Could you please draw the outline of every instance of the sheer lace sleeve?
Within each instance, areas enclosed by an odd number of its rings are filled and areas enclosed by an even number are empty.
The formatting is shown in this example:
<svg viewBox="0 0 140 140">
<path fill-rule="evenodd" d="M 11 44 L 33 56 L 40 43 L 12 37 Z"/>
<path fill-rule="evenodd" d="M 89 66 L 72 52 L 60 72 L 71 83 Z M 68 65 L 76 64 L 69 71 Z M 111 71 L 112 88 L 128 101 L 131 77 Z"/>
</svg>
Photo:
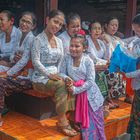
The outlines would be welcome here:
<svg viewBox="0 0 140 140">
<path fill-rule="evenodd" d="M 86 71 L 87 76 L 85 82 L 82 86 L 78 87 L 73 87 L 74 91 L 74 94 L 78 94 L 87 90 L 92 86 L 95 84 L 95 70 L 93 61 L 89 58 L 87 58 L 87 60 L 83 63 L 85 63 Z"/>
</svg>

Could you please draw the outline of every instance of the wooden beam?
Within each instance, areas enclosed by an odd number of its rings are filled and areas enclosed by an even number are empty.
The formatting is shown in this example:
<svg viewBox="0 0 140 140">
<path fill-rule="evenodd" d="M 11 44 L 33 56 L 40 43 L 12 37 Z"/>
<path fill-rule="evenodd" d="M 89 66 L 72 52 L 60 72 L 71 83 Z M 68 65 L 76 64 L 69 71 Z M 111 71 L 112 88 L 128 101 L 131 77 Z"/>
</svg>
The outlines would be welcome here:
<svg viewBox="0 0 140 140">
<path fill-rule="evenodd" d="M 127 5 L 126 18 L 125 29 L 125 33 L 126 37 L 128 37 L 132 35 L 132 28 L 131 25 L 132 27 L 131 23 L 132 25 L 132 20 L 135 15 L 136 15 L 137 1 L 138 0 L 127 0 Z"/>
<path fill-rule="evenodd" d="M 50 11 L 54 9 L 57 9 L 58 7 L 58 0 L 50 0 Z"/>
<path fill-rule="evenodd" d="M 44 6 L 43 3 L 44 5 L 44 0 L 38 0 L 40 1 L 36 0 L 35 1 L 35 13 L 37 17 L 38 21 L 38 26 L 42 26 L 44 23 Z"/>
</svg>

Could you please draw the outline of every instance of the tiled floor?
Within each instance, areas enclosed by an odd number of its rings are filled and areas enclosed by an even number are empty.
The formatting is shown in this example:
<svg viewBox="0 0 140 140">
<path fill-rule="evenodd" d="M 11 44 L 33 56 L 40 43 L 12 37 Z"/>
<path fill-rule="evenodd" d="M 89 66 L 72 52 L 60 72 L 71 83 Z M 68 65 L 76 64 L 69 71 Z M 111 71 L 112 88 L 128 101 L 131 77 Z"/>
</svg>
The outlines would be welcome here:
<svg viewBox="0 0 140 140">
<path fill-rule="evenodd" d="M 130 140 L 130 135 L 125 133 L 113 139 L 114 140 Z"/>
<path fill-rule="evenodd" d="M 22 114 L 14 112 L 10 112 L 3 117 L 4 123 L 0 130 L 1 131 L 14 137 L 18 139 L 19 140 L 81 140 L 79 135 L 75 137 L 70 138 L 58 132 L 56 125 L 57 120 L 56 118 L 52 118 L 40 121 L 37 120 Z M 105 130 L 107 138 L 107 140 L 113 140 L 111 139 L 121 134 L 126 132 L 127 125 L 129 120 L 131 105 L 129 104 L 127 104 L 122 101 L 118 101 L 120 107 L 111 111 L 109 116 L 105 120 Z M 122 139 L 115 139 L 118 140 L 129 140 L 127 137 L 123 136 L 122 135 Z M 1 139 L 4 140 L 6 139 Z"/>
</svg>

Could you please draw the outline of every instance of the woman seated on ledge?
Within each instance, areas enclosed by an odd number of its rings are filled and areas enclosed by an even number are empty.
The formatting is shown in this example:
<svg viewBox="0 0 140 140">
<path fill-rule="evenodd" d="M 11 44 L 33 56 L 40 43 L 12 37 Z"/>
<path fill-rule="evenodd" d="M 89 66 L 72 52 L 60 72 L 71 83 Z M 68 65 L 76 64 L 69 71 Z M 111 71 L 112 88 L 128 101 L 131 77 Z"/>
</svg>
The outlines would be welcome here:
<svg viewBox="0 0 140 140">
<path fill-rule="evenodd" d="M 16 28 L 13 24 L 14 24 L 14 16 L 12 12 L 11 14 L 11 12 L 7 10 L 4 10 L 0 12 L 0 29 L 1 33 L 0 34 L 0 71 L 4 70 L 3 69 L 3 67 L 1 67 L 2 66 L 9 66 L 10 61 L 10 57 L 13 51 L 13 50 L 18 44 L 19 39 L 20 35 L 20 30 Z"/>
<path fill-rule="evenodd" d="M 19 29 L 20 29 L 22 33 L 20 35 L 20 42 L 18 42 L 18 46 L 16 46 L 16 48 L 12 61 L 12 67 L 7 70 L 7 71 L 0 73 L 0 112 L 0 126 L 2 126 L 2 120 L 1 115 L 4 105 L 4 99 L 5 95 L 9 95 L 16 92 L 21 92 L 24 90 L 31 89 L 32 87 L 31 81 L 29 79 L 29 75 L 31 71 L 31 69 L 28 70 L 27 74 L 24 73 L 24 75 L 22 75 L 22 71 L 24 71 L 25 66 L 26 66 L 30 59 L 31 49 L 33 43 L 34 37 L 34 36 L 31 31 L 35 27 L 36 23 L 36 18 L 34 14 L 30 12 L 24 12 L 21 17 L 20 20 L 19 25 Z M 28 74 L 28 78 L 27 76 Z M 18 76 L 19 75 L 21 76 Z"/>
<path fill-rule="evenodd" d="M 32 48 L 32 60 L 34 68 L 34 71 L 32 77 L 33 85 L 33 89 L 43 94 L 45 94 L 54 98 L 56 105 L 56 111 L 58 115 L 58 121 L 57 125 L 58 129 L 59 130 L 66 135 L 71 136 L 77 135 L 77 132 L 73 129 L 70 126 L 65 114 L 68 110 L 68 103 L 67 99 L 68 93 L 65 86 L 65 83 L 59 75 L 59 69 L 63 56 L 63 48 L 62 41 L 54 35 L 61 29 L 64 23 L 64 13 L 58 10 L 52 10 L 46 19 L 46 29 L 35 38 L 33 47 Z"/>
</svg>

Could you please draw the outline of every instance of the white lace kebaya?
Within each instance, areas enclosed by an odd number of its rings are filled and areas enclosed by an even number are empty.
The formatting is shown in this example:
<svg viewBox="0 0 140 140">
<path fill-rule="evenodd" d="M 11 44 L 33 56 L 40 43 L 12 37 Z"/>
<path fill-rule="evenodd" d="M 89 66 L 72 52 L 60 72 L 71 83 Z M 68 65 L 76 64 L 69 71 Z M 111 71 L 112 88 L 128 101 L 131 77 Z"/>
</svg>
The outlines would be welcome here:
<svg viewBox="0 0 140 140">
<path fill-rule="evenodd" d="M 83 54 L 81 59 L 80 66 L 78 67 L 74 67 L 73 64 L 73 58 L 69 55 L 65 56 L 65 57 L 62 64 L 61 69 L 62 70 L 60 70 L 64 78 L 66 78 L 68 76 L 75 81 L 83 80 L 85 81 L 84 85 L 83 85 L 79 87 L 75 87 L 73 86 L 74 93 L 72 94 L 79 94 L 84 91 L 87 91 L 88 95 L 88 100 L 93 110 L 95 111 L 99 109 L 99 107 L 103 105 L 104 99 L 96 83 L 95 82 L 95 73 L 94 64 L 90 57 L 88 55 L 84 54 Z"/>
<path fill-rule="evenodd" d="M 34 44 L 32 50 L 32 60 L 34 67 L 34 71 L 32 77 L 32 81 L 36 83 L 38 83 L 37 82 L 46 84 L 47 83 L 49 79 L 48 76 L 50 73 L 51 70 L 53 74 L 54 73 L 59 73 L 60 64 L 61 64 L 63 56 L 63 49 L 62 42 L 59 38 L 55 37 L 56 42 L 57 46 L 58 47 L 54 48 L 51 47 L 46 34 L 44 31 L 36 37 L 34 41 Z"/>
<path fill-rule="evenodd" d="M 17 46 L 20 39 L 20 37 L 21 31 L 14 26 L 13 26 L 11 34 L 11 38 L 10 42 L 7 43 L 5 42 L 6 38 L 6 34 L 3 32 L 0 33 L 0 57 L 10 57 L 12 53 L 14 48 Z"/>
</svg>

